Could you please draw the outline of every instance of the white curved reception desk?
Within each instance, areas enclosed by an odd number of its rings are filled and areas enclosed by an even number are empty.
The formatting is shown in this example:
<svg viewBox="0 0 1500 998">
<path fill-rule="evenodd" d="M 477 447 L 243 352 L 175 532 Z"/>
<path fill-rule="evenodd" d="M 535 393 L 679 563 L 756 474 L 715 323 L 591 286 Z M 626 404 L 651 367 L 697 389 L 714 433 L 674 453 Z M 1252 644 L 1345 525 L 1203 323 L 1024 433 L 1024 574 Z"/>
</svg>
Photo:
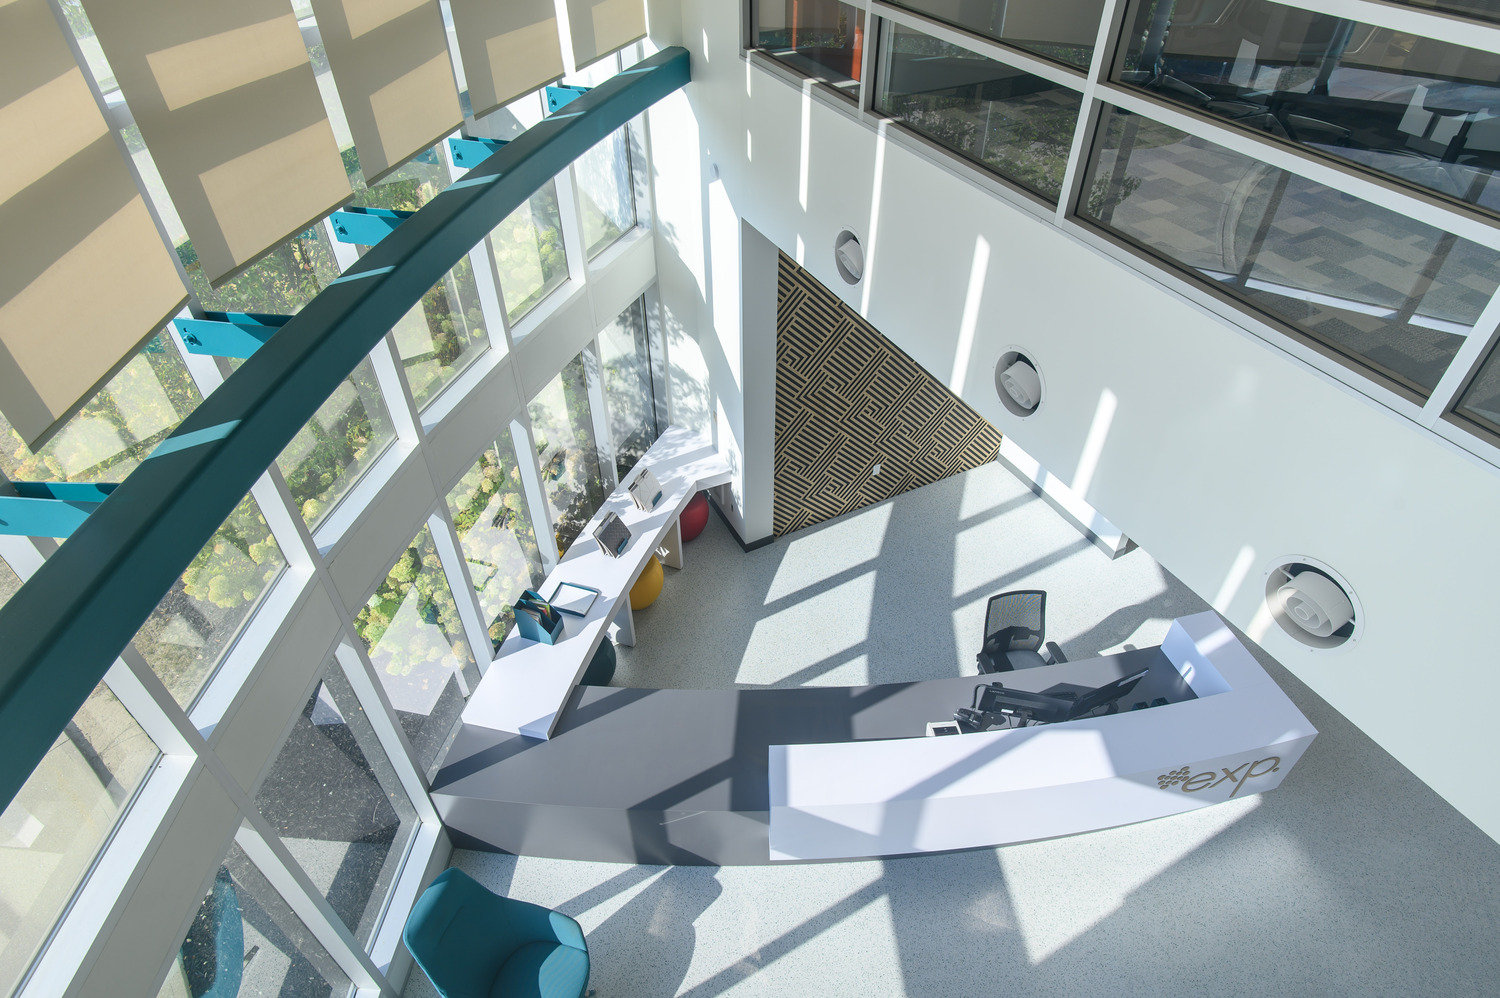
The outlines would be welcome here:
<svg viewBox="0 0 1500 998">
<path fill-rule="evenodd" d="M 1100 829 L 1178 813 L 1277 787 L 1318 733 L 1214 612 L 1206 612 L 1175 620 L 1161 649 L 1196 697 L 1149 709 L 1046 725 L 944 737 L 843 741 L 769 746 L 770 860 L 811 860 L 900 855 L 999 845 Z"/>
</svg>

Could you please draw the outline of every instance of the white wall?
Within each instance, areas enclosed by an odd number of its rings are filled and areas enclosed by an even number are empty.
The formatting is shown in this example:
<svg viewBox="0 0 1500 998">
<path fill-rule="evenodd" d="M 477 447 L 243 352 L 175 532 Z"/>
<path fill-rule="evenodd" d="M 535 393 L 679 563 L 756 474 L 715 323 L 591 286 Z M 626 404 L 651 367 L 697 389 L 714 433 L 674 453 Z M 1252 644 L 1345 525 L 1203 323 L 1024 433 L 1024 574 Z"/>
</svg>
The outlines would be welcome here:
<svg viewBox="0 0 1500 998">
<path fill-rule="evenodd" d="M 1205 598 L 1215 600 L 1244 548 L 1253 550 L 1248 576 L 1222 603 L 1225 615 L 1493 837 L 1500 838 L 1500 795 L 1467 764 L 1500 753 L 1500 726 L 1453 711 L 1437 714 L 1407 705 L 1402 691 L 1417 686 L 1421 702 L 1489 705 L 1500 692 L 1489 607 L 1500 540 L 1500 472 L 1074 238 L 902 148 L 740 59 L 740 4 L 687 1 L 655 42 L 686 44 L 693 54 L 693 84 L 650 112 L 656 179 L 661 297 L 701 355 L 726 454 L 744 440 L 738 311 L 721 303 L 732 273 L 715 258 L 738 247 L 734 213 L 800 262 L 945 383 L 955 373 L 965 399 Z M 1265 572 L 1286 554 L 1309 554 L 1347 577 L 1364 607 L 1365 631 L 1356 646 L 1312 653 L 1260 615 Z M 1042 410 L 1023 422 L 996 400 L 992 369 L 1003 348 L 1024 345 L 1044 369 L 1048 394 Z M 832 241 L 847 226 L 864 238 L 869 262 L 865 284 L 849 289 L 833 270 Z M 988 251 L 976 326 L 963 364 L 960 330 L 974 256 L 982 239 Z M 1117 401 L 1093 473 L 1080 466 L 1092 422 L 1106 392 Z"/>
</svg>

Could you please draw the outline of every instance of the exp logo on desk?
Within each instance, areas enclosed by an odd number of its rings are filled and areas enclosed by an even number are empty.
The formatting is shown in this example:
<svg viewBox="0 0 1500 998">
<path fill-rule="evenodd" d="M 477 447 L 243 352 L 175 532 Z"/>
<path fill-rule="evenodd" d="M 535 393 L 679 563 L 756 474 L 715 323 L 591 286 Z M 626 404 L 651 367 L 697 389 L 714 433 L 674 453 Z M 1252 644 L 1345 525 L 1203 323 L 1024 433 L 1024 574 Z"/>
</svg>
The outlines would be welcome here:
<svg viewBox="0 0 1500 998">
<path fill-rule="evenodd" d="M 1234 797 L 1251 779 L 1268 775 L 1279 771 L 1280 757 L 1273 756 L 1244 763 L 1233 769 L 1224 766 L 1221 771 L 1210 771 L 1189 775 L 1191 767 L 1186 766 L 1156 777 L 1159 789 L 1166 790 L 1180 784 L 1183 792 L 1192 793 L 1214 788 L 1228 781 L 1235 786 L 1229 797 Z"/>
</svg>

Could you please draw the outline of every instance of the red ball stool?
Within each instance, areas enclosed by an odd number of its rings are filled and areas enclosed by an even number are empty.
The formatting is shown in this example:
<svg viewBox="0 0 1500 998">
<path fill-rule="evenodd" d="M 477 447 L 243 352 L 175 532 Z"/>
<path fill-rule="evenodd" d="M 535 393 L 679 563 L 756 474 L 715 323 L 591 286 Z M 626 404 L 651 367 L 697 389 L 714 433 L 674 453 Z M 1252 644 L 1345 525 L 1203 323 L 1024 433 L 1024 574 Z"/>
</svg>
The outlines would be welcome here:
<svg viewBox="0 0 1500 998">
<path fill-rule="evenodd" d="M 706 526 L 709 516 L 709 506 L 707 496 L 705 492 L 700 491 L 690 500 L 680 517 L 679 523 L 682 541 L 690 541 L 699 536 Z"/>
</svg>

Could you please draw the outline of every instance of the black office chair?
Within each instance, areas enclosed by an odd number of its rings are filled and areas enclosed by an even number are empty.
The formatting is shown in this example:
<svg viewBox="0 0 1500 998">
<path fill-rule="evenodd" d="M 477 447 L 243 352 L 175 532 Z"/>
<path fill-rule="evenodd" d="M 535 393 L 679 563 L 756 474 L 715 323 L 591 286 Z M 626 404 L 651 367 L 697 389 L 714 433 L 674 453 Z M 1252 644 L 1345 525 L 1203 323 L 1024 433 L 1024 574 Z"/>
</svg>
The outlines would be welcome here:
<svg viewBox="0 0 1500 998">
<path fill-rule="evenodd" d="M 1013 591 L 994 596 L 988 601 L 982 649 L 976 657 L 980 673 L 992 673 L 1059 663 L 1067 660 L 1060 649 L 1054 642 L 1044 642 L 1046 592 L 1042 591 Z"/>
</svg>

